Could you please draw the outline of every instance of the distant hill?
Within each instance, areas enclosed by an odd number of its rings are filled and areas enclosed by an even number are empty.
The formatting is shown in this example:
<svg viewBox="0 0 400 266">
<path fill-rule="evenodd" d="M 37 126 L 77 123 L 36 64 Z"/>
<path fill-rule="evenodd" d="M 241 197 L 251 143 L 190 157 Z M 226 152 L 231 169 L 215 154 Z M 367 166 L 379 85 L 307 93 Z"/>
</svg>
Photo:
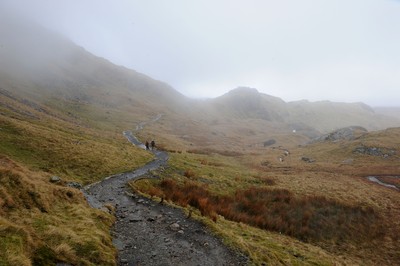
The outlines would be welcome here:
<svg viewBox="0 0 400 266">
<path fill-rule="evenodd" d="M 297 101 L 288 103 L 279 98 L 259 92 L 255 89 L 242 87 L 233 90 L 220 97 L 208 100 L 196 100 L 187 98 L 167 84 L 121 66 L 115 65 L 105 59 L 96 56 L 61 36 L 39 26 L 2 17 L 0 21 L 0 38 L 2 42 L 0 46 L 0 102 L 8 112 L 24 114 L 28 120 L 32 108 L 53 117 L 85 126 L 116 132 L 134 128 L 137 123 L 151 119 L 159 114 L 163 114 L 161 121 L 143 132 L 143 137 L 161 139 L 166 145 L 184 147 L 190 146 L 241 149 L 244 144 L 250 146 L 259 145 L 273 138 L 279 145 L 298 144 L 340 128 L 351 126 L 360 126 L 372 131 L 400 125 L 400 119 L 375 112 L 371 107 L 361 103 L 345 103 Z"/>
<path fill-rule="evenodd" d="M 215 99 L 211 100 L 212 103 L 219 112 L 226 116 L 241 118 L 254 118 L 269 121 L 284 122 L 289 115 L 286 106 L 286 104 L 282 99 L 268 95 L 259 93 L 256 89 L 243 87 L 239 87 Z"/>
<path fill-rule="evenodd" d="M 274 258 L 267 264 L 321 262 L 321 254 L 332 251 L 332 261 L 345 259 L 346 264 L 362 264 L 362 259 L 373 264 L 394 264 L 399 261 L 398 196 L 371 185 L 364 176 L 373 174 L 399 176 L 400 120 L 393 110 L 373 109 L 362 103 L 345 103 L 297 101 L 288 103 L 276 97 L 260 93 L 255 89 L 240 87 L 214 99 L 200 100 L 189 99 L 166 84 L 98 57 L 61 36 L 35 25 L 0 17 L 0 256 L 0 265 L 53 265 L 57 263 L 108 265 L 114 264 L 117 252 L 109 234 L 114 218 L 106 212 L 90 209 L 80 191 L 68 186 L 77 187 L 95 182 L 111 175 L 136 169 L 153 160 L 153 154 L 129 143 L 121 132 L 125 130 L 135 130 L 138 125 L 145 125 L 141 131 L 133 133 L 141 140 L 155 140 L 158 148 L 165 148 L 170 154 L 169 167 L 150 174 L 176 180 L 180 183 L 199 186 L 200 205 L 222 200 L 242 198 L 243 205 L 255 198 L 256 202 L 251 208 L 242 208 L 242 203 L 232 208 L 256 211 L 267 202 L 262 196 L 277 192 L 277 200 L 271 198 L 279 216 L 270 226 L 274 227 L 261 235 L 243 222 L 234 225 L 226 219 L 220 219 L 213 225 L 230 232 L 226 235 L 242 245 L 244 238 L 250 255 L 256 250 Z M 264 218 L 256 212 L 253 220 L 264 228 L 271 217 Z M 354 231 L 354 220 L 365 212 L 361 230 Z M 114 203 L 109 202 L 105 206 L 113 214 Z M 392 129 L 370 132 L 366 131 L 398 126 Z M 59 183 L 52 183 L 53 177 L 61 178 Z M 293 228 L 300 228 L 301 234 L 296 235 Z M 343 230 L 342 224 L 349 225 L 349 230 Z M 318 233 L 319 224 L 326 228 Z M 319 141 L 309 142 L 319 136 Z M 241 213 L 236 217 L 247 217 Z"/>
<path fill-rule="evenodd" d="M 376 113 L 386 116 L 393 117 L 391 118 L 399 119 L 400 117 L 400 107 L 375 107 L 374 109 Z"/>
<path fill-rule="evenodd" d="M 307 127 L 309 131 L 315 131 L 324 134 L 339 128 L 351 126 L 359 126 L 364 127 L 369 130 L 378 130 L 390 127 L 400 126 L 400 119 L 395 117 L 391 117 L 382 113 L 377 113 L 374 109 L 363 103 L 339 103 L 327 101 L 311 102 L 305 100 L 285 103 L 282 99 L 258 92 L 256 89 L 240 87 L 231 91 L 226 94 L 211 101 L 215 108 L 225 115 L 242 119 L 262 119 L 267 121 L 281 123 L 286 125 L 297 131 L 303 130 Z"/>
</svg>

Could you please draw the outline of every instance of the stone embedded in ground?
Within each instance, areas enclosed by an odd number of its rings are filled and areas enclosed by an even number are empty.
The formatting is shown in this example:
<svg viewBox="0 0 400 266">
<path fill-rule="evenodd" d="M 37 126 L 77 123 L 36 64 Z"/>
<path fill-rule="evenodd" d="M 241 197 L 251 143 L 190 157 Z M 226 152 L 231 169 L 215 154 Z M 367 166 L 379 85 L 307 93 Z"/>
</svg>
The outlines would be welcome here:
<svg viewBox="0 0 400 266">
<path fill-rule="evenodd" d="M 347 159 L 341 162 L 344 164 L 351 164 L 355 161 L 354 160 L 350 158 L 351 159 Z"/>
<path fill-rule="evenodd" d="M 130 216 L 129 218 L 129 222 L 138 222 L 143 221 L 141 220 L 143 219 L 138 216 Z"/>
<path fill-rule="evenodd" d="M 76 182 L 69 182 L 66 184 L 69 188 L 70 187 L 78 189 L 81 189 L 83 187 L 80 183 Z"/>
<path fill-rule="evenodd" d="M 175 223 L 171 224 L 169 227 L 171 228 L 169 229 L 175 230 L 179 230 L 180 226 L 179 224 Z"/>
<path fill-rule="evenodd" d="M 62 181 L 61 180 L 61 178 L 57 176 L 53 176 L 50 178 L 50 182 L 55 183 Z"/>
<path fill-rule="evenodd" d="M 305 157 L 301 157 L 301 160 L 307 162 L 307 163 L 311 163 L 315 162 L 315 160 L 311 158 Z"/>
</svg>

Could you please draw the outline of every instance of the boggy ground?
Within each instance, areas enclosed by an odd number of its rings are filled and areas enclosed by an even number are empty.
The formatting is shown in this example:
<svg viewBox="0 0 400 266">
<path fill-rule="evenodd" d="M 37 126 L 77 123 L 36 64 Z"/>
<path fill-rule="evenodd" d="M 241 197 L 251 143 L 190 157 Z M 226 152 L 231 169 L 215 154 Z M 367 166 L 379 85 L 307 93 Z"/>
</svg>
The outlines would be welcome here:
<svg viewBox="0 0 400 266">
<path fill-rule="evenodd" d="M 165 166 L 169 156 L 164 152 L 155 150 L 156 160 L 135 171 L 114 176 L 103 181 L 89 186 L 85 188 L 85 194 L 91 206 L 97 208 L 103 208 L 107 206 L 115 211 L 116 221 L 112 232 L 114 244 L 118 250 L 118 265 L 244 265 L 248 264 L 248 258 L 226 247 L 221 240 L 211 234 L 209 230 L 201 223 L 187 218 L 181 210 L 151 201 L 138 195 L 130 193 L 126 182 L 139 178 L 149 171 Z"/>
</svg>

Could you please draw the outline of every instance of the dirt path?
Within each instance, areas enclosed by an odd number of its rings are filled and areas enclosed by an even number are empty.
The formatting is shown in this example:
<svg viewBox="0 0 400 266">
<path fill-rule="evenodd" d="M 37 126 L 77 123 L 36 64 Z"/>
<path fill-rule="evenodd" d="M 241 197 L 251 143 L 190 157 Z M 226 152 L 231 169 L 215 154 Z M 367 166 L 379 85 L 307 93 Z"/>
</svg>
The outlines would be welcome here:
<svg viewBox="0 0 400 266">
<path fill-rule="evenodd" d="M 198 222 L 187 218 L 181 210 L 157 203 L 138 195 L 132 194 L 127 185 L 127 181 L 138 179 L 149 171 L 164 167 L 167 163 L 168 154 L 161 151 L 154 151 L 156 159 L 143 167 L 132 172 L 115 175 L 95 184 L 85 187 L 85 193 L 90 206 L 97 208 L 103 208 L 104 204 L 112 204 L 116 210 L 116 222 L 112 231 L 113 242 L 119 253 L 118 258 L 118 265 L 247 265 L 248 258 L 229 249 L 202 224 Z M 124 132 L 125 136 L 136 145 L 142 144 L 129 132 Z"/>
</svg>

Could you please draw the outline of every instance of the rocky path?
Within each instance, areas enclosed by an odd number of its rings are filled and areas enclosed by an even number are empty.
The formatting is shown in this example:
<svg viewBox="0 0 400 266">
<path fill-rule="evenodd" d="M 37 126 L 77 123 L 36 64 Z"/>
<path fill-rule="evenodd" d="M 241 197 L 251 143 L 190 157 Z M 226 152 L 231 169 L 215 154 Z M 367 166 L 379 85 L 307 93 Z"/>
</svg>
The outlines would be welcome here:
<svg viewBox="0 0 400 266">
<path fill-rule="evenodd" d="M 134 171 L 113 176 L 85 188 L 85 193 L 90 205 L 96 208 L 103 208 L 104 204 L 110 204 L 114 206 L 116 211 L 116 222 L 112 231 L 113 242 L 118 251 L 118 265 L 239 265 L 246 265 L 248 261 L 246 257 L 226 247 L 217 237 L 213 236 L 203 224 L 187 218 L 181 210 L 157 203 L 148 199 L 132 193 L 127 186 L 127 181 L 138 179 L 149 171 L 157 169 L 166 165 L 168 158 L 168 154 L 161 151 L 153 151 L 156 159 L 143 167 Z M 141 143 L 129 132 L 123 133 L 131 142 L 137 141 L 136 145 Z"/>
</svg>

